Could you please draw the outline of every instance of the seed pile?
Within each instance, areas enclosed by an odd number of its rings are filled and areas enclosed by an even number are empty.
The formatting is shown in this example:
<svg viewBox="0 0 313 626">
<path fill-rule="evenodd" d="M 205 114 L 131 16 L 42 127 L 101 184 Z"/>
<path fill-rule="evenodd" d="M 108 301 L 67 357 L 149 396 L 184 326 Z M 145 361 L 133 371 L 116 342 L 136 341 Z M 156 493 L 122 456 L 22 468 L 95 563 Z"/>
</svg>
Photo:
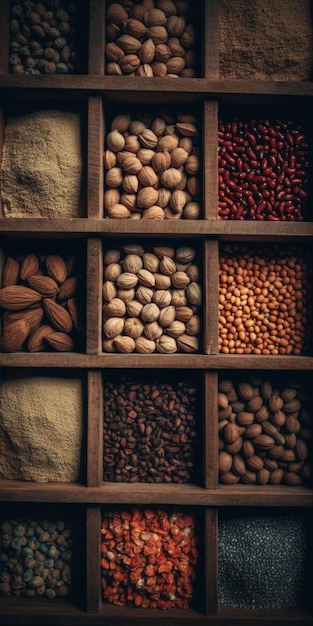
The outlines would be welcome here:
<svg viewBox="0 0 313 626">
<path fill-rule="evenodd" d="M 77 70 L 78 37 L 76 7 L 74 2 L 70 0 L 44 0 L 44 2 L 11 0 L 10 21 L 10 51 L 9 64 L 10 72 L 14 74 L 36 75 L 41 74 L 75 74 Z"/>
<path fill-rule="evenodd" d="M 308 145 L 305 133 L 300 125 L 292 120 L 285 121 L 273 120 L 253 120 L 245 122 L 236 119 L 232 122 L 220 121 L 218 134 L 219 140 L 219 219 L 248 219 L 278 221 L 302 221 L 307 218 L 308 190 Z"/>
<path fill-rule="evenodd" d="M 140 383 L 126 380 L 116 383 L 106 382 L 104 388 L 104 480 L 122 482 L 152 482 L 183 483 L 192 481 L 195 476 L 198 434 L 196 420 L 196 389 L 187 383 L 179 382 L 175 384 L 161 383 Z"/>
<path fill-rule="evenodd" d="M 302 384 L 294 380 L 272 380 L 256 375 L 245 380 L 220 379 L 218 389 L 219 451 L 218 465 L 220 483 L 233 484 L 240 482 L 248 484 L 278 484 L 299 485 L 311 482 L 313 473 L 312 458 L 313 424 L 311 405 L 311 396 Z"/>
<path fill-rule="evenodd" d="M 303 608 L 303 599 L 302 592 L 304 579 L 308 572 L 308 526 L 304 518 L 297 515 L 277 515 L 273 516 L 259 515 L 236 515 L 232 513 L 231 517 L 221 514 L 219 521 L 219 541 L 218 604 L 246 609 L 271 610 L 289 608 Z"/>
<path fill-rule="evenodd" d="M 160 111 L 154 114 L 138 114 L 131 117 L 130 113 L 115 116 L 111 124 L 111 128 L 106 137 L 106 143 L 103 157 L 105 178 L 104 208 L 106 217 L 110 218 L 149 219 L 183 219 L 194 220 L 199 218 L 201 211 L 199 177 L 200 169 L 198 128 L 195 115 L 177 114 L 173 115 Z"/>
<path fill-rule="evenodd" d="M 53 521 L 49 520 L 41 520 L 27 521 L 23 519 L 17 518 L 1 522 L 0 528 L 1 532 L 1 558 L 0 595 L 7 596 L 23 596 L 34 598 L 41 596 L 51 599 L 68 596 L 71 592 L 72 546 L 71 530 L 68 524 L 62 520 Z"/>
<path fill-rule="evenodd" d="M 4 266 L 0 294 L 0 312 L 2 309 L 2 331 L 0 339 L 0 352 L 13 352 L 22 350 L 27 352 L 52 351 L 64 352 L 74 350 L 75 344 L 80 345 L 84 332 L 81 322 L 81 303 L 80 282 L 75 259 L 71 255 L 65 258 L 58 254 L 52 254 L 42 255 L 32 252 L 14 257 L 8 256 Z"/>
<path fill-rule="evenodd" d="M 197 539 L 194 516 L 178 512 L 168 513 L 162 510 L 140 509 L 136 508 L 129 512 L 108 512 L 103 515 L 101 534 L 101 550 L 102 586 L 103 600 L 121 606 L 133 606 L 154 609 L 188 608 L 194 592 L 194 584 L 198 559 Z"/>
<path fill-rule="evenodd" d="M 287 355 L 301 355 L 309 352 L 311 348 L 310 323 L 312 313 L 311 264 L 309 253 L 299 251 L 299 247 L 276 245 L 268 247 L 259 245 L 257 252 L 248 246 L 226 245 L 220 247 L 219 284 L 219 352 L 237 354 Z"/>
<path fill-rule="evenodd" d="M 194 28 L 194 9 L 191 2 L 176 0 L 159 0 L 141 1 L 115 2 L 111 0 L 108 4 L 106 19 L 106 46 L 105 51 L 106 73 L 112 75 L 121 75 L 149 77 L 194 77 L 197 71 L 196 42 Z"/>
<path fill-rule="evenodd" d="M 125 244 L 123 248 L 124 256 L 119 249 L 108 250 L 104 255 L 103 314 L 103 352 L 142 353 L 150 353 L 157 352 L 165 354 L 180 352 L 196 352 L 199 348 L 199 335 L 201 328 L 199 310 L 202 300 L 202 289 L 199 283 L 199 268 L 195 263 L 196 253 L 194 249 L 187 246 L 176 249 L 163 246 L 153 246 L 150 252 L 138 244 Z"/>
</svg>

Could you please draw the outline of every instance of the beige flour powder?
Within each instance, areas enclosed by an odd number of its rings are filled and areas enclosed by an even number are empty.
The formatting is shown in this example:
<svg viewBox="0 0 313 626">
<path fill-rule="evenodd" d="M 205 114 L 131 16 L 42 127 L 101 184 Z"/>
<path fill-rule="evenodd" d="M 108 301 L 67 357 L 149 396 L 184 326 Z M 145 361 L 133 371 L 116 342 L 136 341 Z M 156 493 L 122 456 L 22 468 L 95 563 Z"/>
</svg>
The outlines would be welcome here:
<svg viewBox="0 0 313 626">
<path fill-rule="evenodd" d="M 311 4 L 310 0 L 301 0 L 297 3 L 293 0 L 220 0 L 220 78 L 253 79 L 283 81 L 312 81 L 313 51 L 313 34 Z"/>
<path fill-rule="evenodd" d="M 81 458 L 83 431 L 83 397 L 82 382 L 77 379 L 35 377 L 18 377 L 5 380 L 0 383 L 0 478 L 40 482 L 59 481 L 78 481 L 81 473 Z"/>
<path fill-rule="evenodd" d="M 81 124 L 81 117 L 78 113 L 54 110 L 43 110 L 27 114 L 8 117 L 5 128 L 3 152 L 0 173 L 0 186 L 4 217 L 82 217 L 84 209 L 84 166 Z"/>
</svg>

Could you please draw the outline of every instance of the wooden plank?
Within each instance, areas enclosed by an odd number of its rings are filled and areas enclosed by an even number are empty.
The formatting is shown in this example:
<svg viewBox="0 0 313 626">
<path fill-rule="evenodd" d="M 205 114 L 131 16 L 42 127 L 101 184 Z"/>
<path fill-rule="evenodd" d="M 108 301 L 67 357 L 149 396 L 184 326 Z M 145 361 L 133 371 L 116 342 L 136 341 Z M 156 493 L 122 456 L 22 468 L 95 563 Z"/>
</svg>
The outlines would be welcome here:
<svg viewBox="0 0 313 626">
<path fill-rule="evenodd" d="M 88 99 L 88 150 L 87 193 L 87 216 L 90 218 L 99 218 L 103 216 L 103 136 L 104 132 L 103 125 L 103 120 L 102 99 L 97 96 L 90 96 Z"/>
<path fill-rule="evenodd" d="M 216 220 L 218 215 L 218 161 L 217 157 L 218 153 L 218 135 L 217 131 L 218 125 L 218 104 L 214 101 L 206 101 L 204 105 L 204 114 L 203 135 L 202 139 L 203 145 L 203 166 L 204 186 L 203 190 L 204 194 L 204 219 L 211 220 Z"/>
<path fill-rule="evenodd" d="M 89 0 L 89 47 L 88 70 L 88 74 L 91 76 L 95 75 L 102 76 L 104 75 L 105 36 L 105 3 L 98 0 Z"/>
<path fill-rule="evenodd" d="M 217 509 L 210 508 L 205 511 L 205 562 L 206 584 L 206 614 L 216 614 L 218 607 L 218 513 Z"/>
<path fill-rule="evenodd" d="M 31 502 L 76 503 L 145 504 L 172 504 L 202 506 L 218 506 L 222 507 L 231 506 L 239 508 L 252 506 L 258 508 L 267 507 L 274 508 L 286 507 L 290 508 L 303 507 L 313 507 L 313 489 L 301 486 L 295 487 L 284 485 L 269 486 L 255 485 L 221 485 L 216 489 L 208 489 L 190 484 L 140 483 L 129 483 L 122 485 L 118 483 L 105 483 L 100 487 L 87 487 L 76 483 L 49 483 L 49 490 L 46 483 L 31 483 L 20 481 L 10 481 L 0 480 L 0 502 Z"/>
<path fill-rule="evenodd" d="M 2 0 L 1 4 L 0 27 L 0 74 L 7 74 L 9 70 L 9 23 L 10 5 L 9 0 Z"/>
<path fill-rule="evenodd" d="M 217 79 L 219 76 L 219 0 L 210 0 L 204 2 L 204 43 L 203 47 L 204 55 L 204 76 L 209 79 Z"/>
<path fill-rule="evenodd" d="M 217 426 L 218 422 L 217 407 L 217 397 L 218 375 L 216 372 L 206 372 L 204 382 L 205 389 L 204 392 L 205 397 L 204 410 L 204 435 L 205 457 L 204 480 L 204 487 L 211 489 L 217 488 L 218 482 L 218 431 Z"/>
<path fill-rule="evenodd" d="M 86 287 L 87 309 L 86 318 L 87 316 L 86 331 L 86 348 L 87 354 L 92 355 L 101 353 L 102 339 L 102 329 L 101 325 L 102 315 L 102 285 L 103 281 L 102 274 L 102 247 L 101 240 L 90 238 L 87 243 L 87 283 Z"/>
<path fill-rule="evenodd" d="M 87 431 L 87 487 L 95 487 L 101 485 L 103 473 L 103 407 L 102 384 L 102 378 L 101 371 L 88 371 L 87 381 L 88 389 L 88 408 L 87 412 L 88 416 Z"/>
<path fill-rule="evenodd" d="M 218 242 L 213 240 L 207 240 L 205 243 L 204 270 L 204 350 L 206 354 L 218 354 L 218 274 L 219 262 L 218 255 L 219 251 L 218 246 Z"/>
<path fill-rule="evenodd" d="M 86 581 L 87 599 L 86 608 L 88 613 L 98 613 L 101 603 L 100 593 L 101 591 L 101 573 L 100 566 L 101 544 L 101 517 L 99 507 L 88 507 L 86 512 L 87 514 L 86 526 L 87 542 L 86 567 Z"/>
</svg>

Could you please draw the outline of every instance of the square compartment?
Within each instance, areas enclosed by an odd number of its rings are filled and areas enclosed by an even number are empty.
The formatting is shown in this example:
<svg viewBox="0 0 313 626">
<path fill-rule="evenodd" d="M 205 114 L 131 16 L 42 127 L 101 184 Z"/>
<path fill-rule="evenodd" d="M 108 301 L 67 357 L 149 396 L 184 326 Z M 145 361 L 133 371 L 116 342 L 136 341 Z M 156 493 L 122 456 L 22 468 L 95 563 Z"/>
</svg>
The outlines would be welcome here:
<svg viewBox="0 0 313 626">
<path fill-rule="evenodd" d="M 3 238 L 1 253 L 1 285 L 0 294 L 2 331 L 0 338 L 1 352 L 80 352 L 85 350 L 86 285 L 85 270 L 86 251 L 84 249 L 85 259 L 82 254 L 82 244 L 74 242 L 68 243 L 35 239 L 30 240 Z M 10 325 L 14 323 L 14 328 Z"/>
<path fill-rule="evenodd" d="M 0 384 L 0 481 L 8 481 L 7 488 L 12 481 L 21 481 L 20 488 L 31 489 L 31 483 L 45 483 L 47 488 L 49 483 L 86 483 L 86 434 L 87 430 L 86 415 L 87 402 L 86 397 L 87 382 L 84 375 L 78 370 L 67 371 L 47 368 L 43 373 L 42 369 L 32 368 L 31 373 L 20 368 L 9 370 L 1 375 Z"/>
<path fill-rule="evenodd" d="M 242 371 L 231 375 L 219 373 L 218 390 L 219 453 L 219 479 L 221 483 L 228 484 L 242 483 L 251 485 L 268 485 L 269 489 L 276 485 L 303 486 L 312 486 L 312 463 L 313 423 L 311 381 L 307 372 L 298 373 L 265 371 L 254 372 Z"/>
<path fill-rule="evenodd" d="M 17 106 L 15 98 L 3 99 L 0 120 L 0 145 L 2 149 L 0 173 L 0 216 L 7 218 L 41 218 L 58 219 L 87 217 L 87 107 L 86 102 L 75 99 L 75 103 L 61 99 L 56 100 L 40 98 L 34 103 L 30 95 L 24 95 Z"/>
<path fill-rule="evenodd" d="M 220 606 L 259 610 L 308 609 L 309 601 L 309 581 L 312 575 L 310 556 L 312 549 L 310 531 L 311 517 L 304 511 L 283 510 L 272 513 L 249 511 L 236 512 L 227 510 L 219 513 L 219 533 L 218 602 Z"/>
<path fill-rule="evenodd" d="M 118 352 L 126 354 L 134 353 L 151 354 L 155 352 L 162 354 L 184 353 L 189 354 L 197 352 L 201 349 L 202 323 L 202 298 L 201 259 L 198 251 L 187 239 L 182 246 L 167 240 L 164 246 L 161 240 L 149 243 L 136 238 L 136 243 L 115 241 L 103 242 L 103 278 L 102 289 L 103 309 L 102 314 L 103 352 L 111 353 Z"/>
<path fill-rule="evenodd" d="M 219 352 L 226 354 L 286 355 L 307 355 L 312 353 L 311 323 L 312 319 L 312 292 L 311 288 L 312 270 L 312 258 L 309 246 L 290 243 L 269 244 L 259 243 L 255 246 L 248 243 L 220 243 L 219 255 Z"/>
<path fill-rule="evenodd" d="M 144 371 L 136 373 L 120 373 L 114 376 L 106 374 L 103 377 L 104 414 L 103 447 L 103 481 L 108 481 L 128 483 L 167 483 L 178 484 L 202 482 L 203 450 L 201 450 L 202 442 L 202 390 L 198 379 L 190 372 L 179 375 L 169 371 L 165 377 L 151 375 Z"/>
<path fill-rule="evenodd" d="M 55 603 L 55 611 L 58 612 L 58 607 L 72 604 L 82 607 L 85 596 L 83 585 L 84 576 L 80 573 L 85 570 L 84 546 L 86 541 L 83 530 L 85 525 L 83 512 L 72 505 L 70 512 L 67 506 L 27 504 L 27 509 L 22 504 L 10 505 L 0 514 L 0 562 L 1 574 L 0 607 L 21 603 L 43 608 L 48 601 L 51 612 Z"/>
<path fill-rule="evenodd" d="M 199 107 L 193 108 L 184 107 L 174 108 L 161 106 L 157 108 L 142 109 L 132 106 L 107 115 L 104 149 L 104 217 L 113 219 L 150 220 L 177 220 L 192 221 L 200 219 L 203 214 L 202 200 L 201 141 L 201 112 Z M 106 106 L 105 113 L 110 112 L 110 106 Z"/>
</svg>

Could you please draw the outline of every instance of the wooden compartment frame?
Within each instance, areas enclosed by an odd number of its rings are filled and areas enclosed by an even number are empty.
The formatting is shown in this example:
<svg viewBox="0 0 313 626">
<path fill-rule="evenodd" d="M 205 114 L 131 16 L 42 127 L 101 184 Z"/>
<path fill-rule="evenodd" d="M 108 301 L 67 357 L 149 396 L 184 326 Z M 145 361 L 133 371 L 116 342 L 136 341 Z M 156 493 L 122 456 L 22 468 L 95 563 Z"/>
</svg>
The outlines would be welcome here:
<svg viewBox="0 0 313 626">
<path fill-rule="evenodd" d="M 0 365 L 3 370 L 35 368 L 66 370 L 81 369 L 87 377 L 87 453 L 86 484 L 62 483 L 43 484 L 0 480 L 0 501 L 3 512 L 12 503 L 19 503 L 27 508 L 28 503 L 48 503 L 55 506 L 78 507 L 86 516 L 85 541 L 85 592 L 81 603 L 39 601 L 34 604 L 18 598 L 0 598 L 0 624 L 34 626 L 43 621 L 50 626 L 91 625 L 106 623 L 129 626 L 149 623 L 168 626 L 187 626 L 192 621 L 209 626 L 227 625 L 276 626 L 313 624 L 313 607 L 272 611 L 246 610 L 218 606 L 218 512 L 226 506 L 237 512 L 246 508 L 279 511 L 283 508 L 303 510 L 313 522 L 313 489 L 308 487 L 236 485 L 219 485 L 217 467 L 217 389 L 219 372 L 247 370 L 313 372 L 313 355 L 286 357 L 282 356 L 228 355 L 218 353 L 218 251 L 220 241 L 241 242 L 312 242 L 313 222 L 287 222 L 219 221 L 217 217 L 218 198 L 217 129 L 220 108 L 242 105 L 259 108 L 264 104 L 268 109 L 292 106 L 300 110 L 312 106 L 313 82 L 283 82 L 219 79 L 219 0 L 202 1 L 202 77 L 171 79 L 105 76 L 104 65 L 105 27 L 105 0 L 88 0 L 89 42 L 86 75 L 21 76 L 9 74 L 8 66 L 9 16 L 9 0 L 4 0 L 2 9 L 3 17 L 0 23 L 0 103 L 4 111 L 15 105 L 32 101 L 46 103 L 52 98 L 61 103 L 79 100 L 85 104 L 87 115 L 87 215 L 82 219 L 5 218 L 0 214 L 0 239 L 8 243 L 11 238 L 84 239 L 87 248 L 86 333 L 86 352 L 61 354 L 0 353 Z M 148 238 L 181 243 L 187 239 L 203 249 L 204 316 L 203 345 L 197 354 L 185 355 L 139 355 L 103 354 L 101 347 L 101 322 L 102 240 L 113 242 L 118 238 Z M 102 376 L 105 371 L 131 369 L 133 377 L 140 368 L 147 368 L 157 375 L 158 371 L 194 369 L 203 375 L 204 385 L 203 417 L 204 453 L 203 485 L 144 484 L 102 483 L 100 438 L 102 433 Z M 103 164 L 102 157 L 107 107 L 118 105 L 122 107 L 125 100 L 140 107 L 152 104 L 193 106 L 195 102 L 202 112 L 203 148 L 203 219 L 195 221 L 167 220 L 162 222 L 103 219 Z M 203 542 L 205 546 L 203 588 L 205 592 L 204 608 L 160 612 L 104 605 L 101 600 L 100 577 L 100 548 L 101 508 L 132 505 L 150 505 L 198 507 L 204 522 Z M 3 118 L 0 135 L 0 149 L 2 144 L 4 124 Z"/>
</svg>

